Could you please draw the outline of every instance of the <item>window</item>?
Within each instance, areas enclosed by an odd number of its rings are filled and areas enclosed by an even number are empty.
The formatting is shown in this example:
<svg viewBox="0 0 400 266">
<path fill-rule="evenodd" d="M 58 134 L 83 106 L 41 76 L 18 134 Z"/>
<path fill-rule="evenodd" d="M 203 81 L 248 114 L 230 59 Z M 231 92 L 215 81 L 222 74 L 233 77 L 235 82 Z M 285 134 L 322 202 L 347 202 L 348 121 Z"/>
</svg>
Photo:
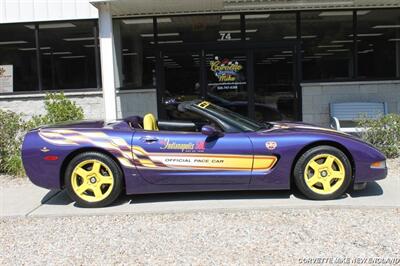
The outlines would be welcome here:
<svg viewBox="0 0 400 266">
<path fill-rule="evenodd" d="M 70 21 L 72 22 L 53 23 L 39 24 L 39 40 L 41 49 L 41 53 L 43 85 L 43 90 L 50 90 L 90 88 L 97 88 L 96 75 L 94 45 L 94 37 L 93 28 L 95 25 L 93 21 Z M 33 28 L 33 25 L 27 25 Z"/>
<path fill-rule="evenodd" d="M 0 25 L 0 76 L 2 76 L 0 83 L 0 93 L 8 93 L 22 91 L 30 91 L 38 89 L 37 69 L 35 37 L 34 31 L 23 25 Z"/>
<path fill-rule="evenodd" d="M 154 43 L 153 22 L 153 18 L 142 18 L 140 19 L 122 19 L 114 20 L 114 34 L 117 53 L 117 60 L 118 64 L 122 65 L 122 75 L 118 78 L 122 81 L 120 86 L 124 89 L 132 89 L 155 88 L 155 58 Z"/>
<path fill-rule="evenodd" d="M 10 92 L 31 91 L 37 91 L 41 88 L 44 90 L 58 90 L 75 89 L 94 88 L 98 87 L 96 76 L 94 37 L 96 21 L 90 21 L 74 21 L 51 23 L 46 23 L 34 24 L 30 23 L 22 24 L 8 24 L 0 26 L 0 73 L 10 78 L 6 85 L 3 77 L 0 84 L 0 93 Z M 41 84 L 39 84 L 39 80 L 38 62 L 40 62 L 42 72 L 41 79 Z M 37 41 L 39 45 L 40 61 L 37 57 Z M 35 27 L 39 28 L 37 35 Z"/>
<path fill-rule="evenodd" d="M 357 14 L 358 21 L 357 22 L 358 56 L 358 74 L 360 78 L 388 78 L 396 76 L 396 66 L 400 68 L 400 10 L 378 10 L 358 11 Z M 397 77 L 400 77 L 400 73 L 397 73 Z"/>
<path fill-rule="evenodd" d="M 345 10 L 341 11 L 323 11 L 301 12 L 301 32 L 302 46 L 304 51 L 302 60 L 303 68 L 303 80 L 333 80 L 350 79 L 353 75 L 353 36 L 353 12 Z"/>
</svg>

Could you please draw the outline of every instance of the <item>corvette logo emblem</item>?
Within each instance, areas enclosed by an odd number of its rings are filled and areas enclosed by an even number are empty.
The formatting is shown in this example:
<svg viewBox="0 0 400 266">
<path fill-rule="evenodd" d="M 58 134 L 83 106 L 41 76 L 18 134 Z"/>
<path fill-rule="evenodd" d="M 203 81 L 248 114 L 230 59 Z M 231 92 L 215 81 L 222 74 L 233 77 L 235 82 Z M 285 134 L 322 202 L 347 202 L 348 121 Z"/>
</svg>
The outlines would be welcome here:
<svg viewBox="0 0 400 266">
<path fill-rule="evenodd" d="M 44 147 L 40 149 L 42 152 L 48 152 L 51 150 L 46 147 Z"/>
<path fill-rule="evenodd" d="M 274 141 L 267 141 L 265 145 L 268 150 L 272 150 L 276 149 L 277 145 L 278 144 Z"/>
</svg>

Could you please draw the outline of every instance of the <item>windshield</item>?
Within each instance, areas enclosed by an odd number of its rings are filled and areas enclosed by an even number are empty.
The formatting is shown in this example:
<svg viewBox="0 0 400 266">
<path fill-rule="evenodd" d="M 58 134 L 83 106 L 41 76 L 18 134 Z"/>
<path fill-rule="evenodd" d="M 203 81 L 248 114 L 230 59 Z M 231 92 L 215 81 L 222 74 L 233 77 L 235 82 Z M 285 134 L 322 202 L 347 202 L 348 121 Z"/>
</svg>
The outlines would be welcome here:
<svg viewBox="0 0 400 266">
<path fill-rule="evenodd" d="M 266 127 L 266 125 L 262 123 L 257 122 L 241 115 L 230 110 L 213 104 L 205 101 L 198 103 L 197 106 L 199 107 L 222 120 L 225 121 L 230 124 L 233 124 L 241 130 L 244 131 L 256 131 Z"/>
</svg>

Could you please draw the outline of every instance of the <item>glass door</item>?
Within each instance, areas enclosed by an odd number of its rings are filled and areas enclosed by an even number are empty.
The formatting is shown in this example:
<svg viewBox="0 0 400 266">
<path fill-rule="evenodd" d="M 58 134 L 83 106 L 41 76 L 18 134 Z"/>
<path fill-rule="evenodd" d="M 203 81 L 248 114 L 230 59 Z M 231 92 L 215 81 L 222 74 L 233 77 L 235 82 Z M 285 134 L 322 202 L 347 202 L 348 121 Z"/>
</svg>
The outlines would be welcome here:
<svg viewBox="0 0 400 266">
<path fill-rule="evenodd" d="M 162 75 L 165 86 L 162 94 L 163 106 L 167 119 L 185 119 L 176 109 L 176 105 L 183 101 L 202 98 L 246 116 L 262 121 L 298 120 L 298 82 L 296 76 L 295 51 L 294 46 L 283 48 L 267 48 L 261 45 L 254 47 L 240 48 L 236 46 L 225 46 L 194 50 L 176 49 L 162 52 Z"/>
</svg>

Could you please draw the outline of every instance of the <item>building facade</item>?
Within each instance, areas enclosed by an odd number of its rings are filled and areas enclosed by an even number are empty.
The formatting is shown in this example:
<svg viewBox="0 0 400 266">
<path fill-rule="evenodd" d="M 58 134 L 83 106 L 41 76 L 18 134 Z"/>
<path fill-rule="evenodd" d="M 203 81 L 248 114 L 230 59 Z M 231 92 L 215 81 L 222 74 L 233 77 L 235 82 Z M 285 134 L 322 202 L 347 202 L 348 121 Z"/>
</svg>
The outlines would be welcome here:
<svg viewBox="0 0 400 266">
<path fill-rule="evenodd" d="M 84 108 L 86 117 L 94 119 L 112 119 L 134 114 L 156 113 L 160 118 L 180 118 L 164 102 L 173 100 L 177 101 L 204 98 L 258 120 L 300 120 L 325 126 L 329 125 L 329 104 L 334 102 L 359 101 L 386 102 L 389 112 L 400 113 L 400 2 L 396 0 L 308 1 L 277 1 L 215 0 L 195 1 L 159 0 L 137 1 L 120 0 L 106 1 L 27 1 L 5 0 L 0 3 L 0 107 L 31 115 L 42 109 L 45 92 L 62 90 Z"/>
</svg>

